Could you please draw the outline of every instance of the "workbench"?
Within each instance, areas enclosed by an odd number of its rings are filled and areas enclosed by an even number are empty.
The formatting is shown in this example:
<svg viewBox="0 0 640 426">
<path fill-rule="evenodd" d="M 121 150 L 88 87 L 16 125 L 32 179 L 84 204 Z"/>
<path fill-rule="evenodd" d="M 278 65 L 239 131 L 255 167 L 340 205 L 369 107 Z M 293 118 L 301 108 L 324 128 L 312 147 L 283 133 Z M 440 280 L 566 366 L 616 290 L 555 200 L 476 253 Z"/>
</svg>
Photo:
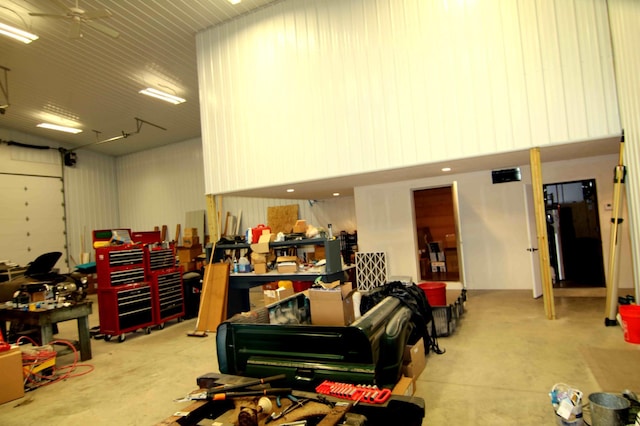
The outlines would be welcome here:
<svg viewBox="0 0 640 426">
<path fill-rule="evenodd" d="M 89 316 L 92 312 L 92 301 L 87 300 L 65 307 L 57 307 L 53 309 L 38 308 L 34 310 L 29 310 L 26 308 L 13 308 L 5 306 L 0 306 L 0 330 L 3 334 L 3 336 L 7 336 L 7 330 L 6 323 L 9 321 L 15 321 L 20 324 L 24 324 L 39 327 L 41 340 L 42 344 L 47 344 L 53 340 L 53 324 L 75 319 L 77 322 L 79 341 L 78 343 L 81 360 L 85 361 L 92 358 L 90 330 L 89 329 Z"/>
</svg>

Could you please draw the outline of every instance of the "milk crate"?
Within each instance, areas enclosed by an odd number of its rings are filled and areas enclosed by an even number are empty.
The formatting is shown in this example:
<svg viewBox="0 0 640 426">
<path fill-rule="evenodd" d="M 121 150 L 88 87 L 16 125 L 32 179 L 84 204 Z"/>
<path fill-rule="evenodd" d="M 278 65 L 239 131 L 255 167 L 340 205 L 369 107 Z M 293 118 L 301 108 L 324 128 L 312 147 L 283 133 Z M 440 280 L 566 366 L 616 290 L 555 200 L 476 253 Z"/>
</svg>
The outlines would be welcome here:
<svg viewBox="0 0 640 426">
<path fill-rule="evenodd" d="M 448 305 L 446 306 L 433 306 L 432 311 L 434 319 L 436 332 L 436 337 L 445 337 L 450 335 L 454 332 L 456 325 L 456 318 L 453 313 L 453 305 Z"/>
</svg>

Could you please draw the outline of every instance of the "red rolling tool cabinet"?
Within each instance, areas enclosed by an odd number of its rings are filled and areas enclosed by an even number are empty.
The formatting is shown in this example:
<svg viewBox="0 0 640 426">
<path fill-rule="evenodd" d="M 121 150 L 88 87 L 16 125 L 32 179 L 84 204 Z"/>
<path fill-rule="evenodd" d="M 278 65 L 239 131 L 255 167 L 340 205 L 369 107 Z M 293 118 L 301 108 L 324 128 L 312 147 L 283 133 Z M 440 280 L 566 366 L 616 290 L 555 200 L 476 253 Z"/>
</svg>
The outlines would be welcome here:
<svg viewBox="0 0 640 426">
<path fill-rule="evenodd" d="M 108 342 L 113 336 L 117 336 L 120 342 L 125 341 L 125 333 L 143 329 L 147 335 L 154 324 L 152 288 L 147 280 L 145 264 L 145 248 L 139 244 L 125 244 L 127 245 L 100 247 L 96 249 L 96 266 L 98 278 L 98 293 L 100 332 Z"/>
<path fill-rule="evenodd" d="M 175 319 L 181 322 L 185 314 L 185 309 L 181 268 L 176 267 L 175 252 L 173 248 L 158 248 L 148 247 L 146 250 L 146 264 L 147 278 L 151 285 L 154 315 L 154 322 L 160 329 L 164 328 L 165 322 Z"/>
</svg>

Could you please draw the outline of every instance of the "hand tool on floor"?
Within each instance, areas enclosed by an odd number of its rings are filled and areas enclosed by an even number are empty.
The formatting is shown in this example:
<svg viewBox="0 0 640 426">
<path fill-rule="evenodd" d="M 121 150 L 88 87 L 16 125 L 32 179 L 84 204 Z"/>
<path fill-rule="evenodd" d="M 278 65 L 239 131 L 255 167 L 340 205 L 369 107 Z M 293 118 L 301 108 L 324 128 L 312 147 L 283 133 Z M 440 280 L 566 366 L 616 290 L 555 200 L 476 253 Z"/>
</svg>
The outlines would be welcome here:
<svg viewBox="0 0 640 426">
<path fill-rule="evenodd" d="M 290 388 L 267 388 L 260 390 L 243 391 L 233 392 L 226 392 L 216 393 L 211 395 L 211 399 L 214 401 L 226 400 L 226 399 L 238 397 L 257 396 L 275 395 L 280 394 L 280 395 L 289 393 L 293 390 Z"/>
<path fill-rule="evenodd" d="M 309 399 L 299 399 L 297 403 L 289 405 L 289 406 L 280 412 L 276 414 L 275 412 L 271 414 L 271 416 L 266 419 L 265 424 L 270 423 L 271 421 L 279 419 L 285 416 L 292 411 L 302 406 L 311 400 Z"/>
<path fill-rule="evenodd" d="M 286 378 L 286 374 L 280 374 L 271 376 L 250 381 L 239 384 L 231 385 L 222 385 L 210 388 L 207 391 L 208 395 L 212 395 L 216 393 L 222 393 L 227 392 L 231 390 L 244 389 L 249 387 L 268 383 L 273 382 L 278 380 L 282 380 Z"/>
</svg>

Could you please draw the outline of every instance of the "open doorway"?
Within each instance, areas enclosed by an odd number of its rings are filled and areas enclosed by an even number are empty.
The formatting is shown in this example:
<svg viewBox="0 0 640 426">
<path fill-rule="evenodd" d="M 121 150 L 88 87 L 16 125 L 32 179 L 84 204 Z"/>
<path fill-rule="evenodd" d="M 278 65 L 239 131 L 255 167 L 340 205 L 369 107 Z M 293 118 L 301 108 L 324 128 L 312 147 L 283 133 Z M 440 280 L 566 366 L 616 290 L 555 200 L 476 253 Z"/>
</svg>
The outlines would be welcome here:
<svg viewBox="0 0 640 426">
<path fill-rule="evenodd" d="M 553 269 L 552 276 L 555 288 L 596 287 L 605 287 L 605 277 L 596 186 L 595 179 L 548 184 L 544 185 L 544 193 L 550 261 Z"/>
<path fill-rule="evenodd" d="M 416 228 L 418 244 L 420 271 L 420 279 L 427 281 L 461 281 L 461 276 L 459 266 L 459 253 L 456 232 L 456 222 L 453 186 L 438 188 L 418 190 L 413 191 Z"/>
</svg>

